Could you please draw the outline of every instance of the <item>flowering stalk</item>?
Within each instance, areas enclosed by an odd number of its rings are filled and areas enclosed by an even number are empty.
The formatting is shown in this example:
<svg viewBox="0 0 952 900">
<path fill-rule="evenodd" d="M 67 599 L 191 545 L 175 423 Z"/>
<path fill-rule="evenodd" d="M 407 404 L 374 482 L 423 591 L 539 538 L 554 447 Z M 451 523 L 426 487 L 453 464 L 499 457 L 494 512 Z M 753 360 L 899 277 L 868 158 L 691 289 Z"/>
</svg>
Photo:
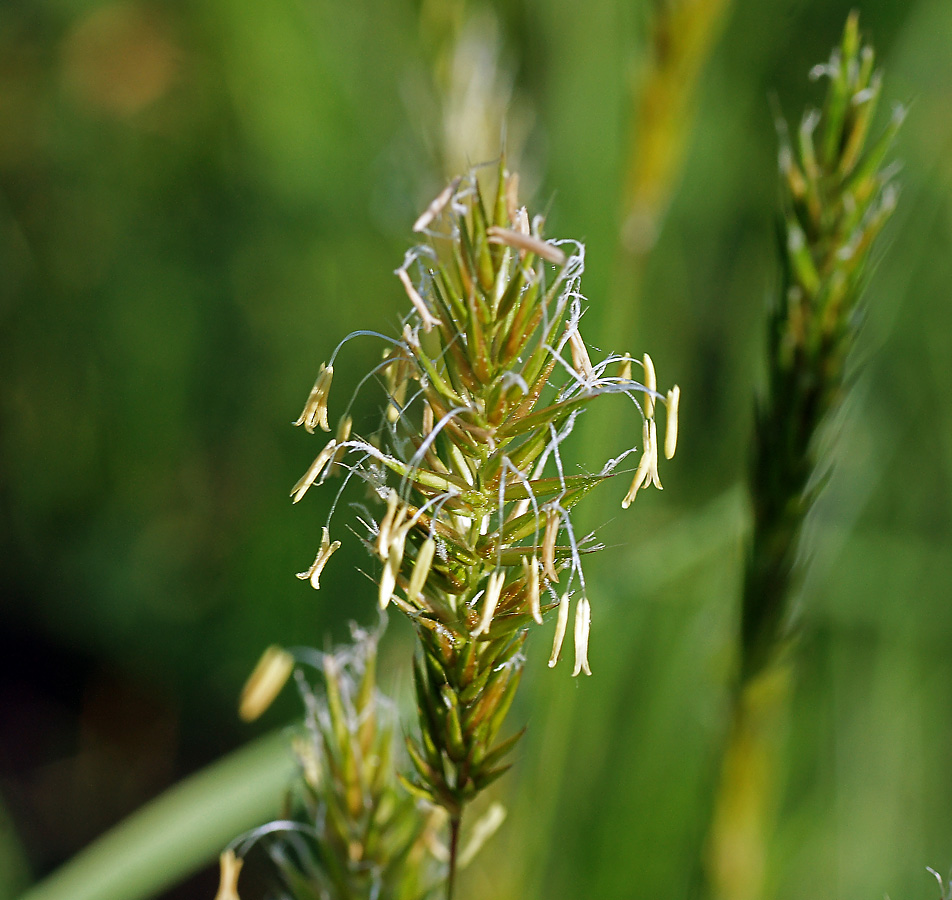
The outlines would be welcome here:
<svg viewBox="0 0 952 900">
<path fill-rule="evenodd" d="M 768 392 L 757 408 L 750 490 L 754 515 L 753 539 L 745 577 L 742 620 L 743 678 L 748 681 L 770 661 L 790 633 L 790 605 L 795 557 L 803 521 L 816 498 L 825 466 L 817 456 L 817 433 L 843 397 L 845 363 L 858 329 L 857 304 L 865 278 L 872 244 L 895 207 L 897 191 L 890 182 L 894 168 L 882 166 L 905 112 L 898 106 L 884 132 L 867 148 L 867 138 L 881 92 L 881 73 L 874 70 L 873 48 L 860 45 L 857 14 L 849 16 L 840 46 L 834 51 L 828 64 L 815 67 L 811 76 L 829 79 L 823 111 L 809 110 L 801 121 L 794 151 L 782 121 L 779 161 L 782 193 L 783 273 L 781 301 L 772 309 L 768 326 Z"/>
<path fill-rule="evenodd" d="M 656 409 L 666 406 L 664 451 L 670 458 L 676 449 L 678 389 L 658 394 L 651 357 L 642 357 L 642 382 L 633 380 L 631 357 L 612 355 L 593 363 L 581 333 L 584 248 L 574 241 L 545 241 L 540 216 L 532 220 L 517 200 L 517 179 L 500 164 L 491 207 L 486 205 L 476 172 L 453 180 L 413 225 L 424 242 L 410 250 L 396 273 L 412 306 L 399 338 L 392 340 L 375 372 L 387 389 L 381 430 L 368 438 L 350 433 L 350 417 L 294 489 L 295 502 L 336 467 L 369 483 L 383 505 L 379 512 L 366 511 L 366 547 L 379 561 L 378 598 L 381 609 L 393 605 L 414 622 L 420 650 L 414 669 L 420 732 L 406 741 L 415 772 L 405 783 L 415 794 L 447 810 L 450 826 L 450 894 L 461 818 L 465 805 L 508 768 L 505 758 L 521 734 L 496 742 L 523 670 L 523 648 L 529 631 L 550 609 L 559 611 L 549 665 L 558 663 L 574 605 L 574 675 L 589 674 L 588 648 L 591 614 L 582 564 L 582 555 L 600 548 L 592 535 L 577 537 L 570 521 L 572 508 L 635 451 L 631 447 L 594 474 L 568 474 L 563 467 L 559 448 L 592 399 L 610 393 L 630 400 L 643 422 L 640 460 L 622 506 L 628 507 L 640 489 L 660 485 Z M 297 424 L 329 430 L 326 403 L 338 349 L 319 377 Z M 312 581 L 335 548 L 326 530 L 315 568 L 298 576 Z"/>
<path fill-rule="evenodd" d="M 895 207 L 896 191 L 890 183 L 892 168 L 882 166 L 904 114 L 898 107 L 884 132 L 867 147 L 869 131 L 881 90 L 881 74 L 875 70 L 873 49 L 860 43 L 857 14 L 852 14 L 828 64 L 816 67 L 811 75 L 829 79 L 823 110 L 809 110 L 801 121 L 794 148 L 781 121 L 779 161 L 782 199 L 782 290 L 768 320 L 768 390 L 756 410 L 749 488 L 753 511 L 753 527 L 743 586 L 741 614 L 739 676 L 734 692 L 731 728 L 713 820 L 708 861 L 712 892 L 716 897 L 746 900 L 760 896 L 764 872 L 764 839 L 772 792 L 772 772 L 781 717 L 789 685 L 789 671 L 784 654 L 794 635 L 794 593 L 799 572 L 796 563 L 804 521 L 822 485 L 827 466 L 818 455 L 817 435 L 840 404 L 845 390 L 845 364 L 858 330 L 857 308 L 873 242 Z"/>
</svg>

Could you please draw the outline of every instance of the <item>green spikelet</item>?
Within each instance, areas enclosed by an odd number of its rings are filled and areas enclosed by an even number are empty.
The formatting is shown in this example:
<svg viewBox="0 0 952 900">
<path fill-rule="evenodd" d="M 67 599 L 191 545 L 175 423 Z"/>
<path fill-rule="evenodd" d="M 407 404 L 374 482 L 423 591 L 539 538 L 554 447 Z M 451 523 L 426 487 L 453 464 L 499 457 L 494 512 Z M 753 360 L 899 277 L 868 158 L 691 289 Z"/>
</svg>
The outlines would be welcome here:
<svg viewBox="0 0 952 900">
<path fill-rule="evenodd" d="M 817 494 L 809 485 L 820 483 L 815 436 L 828 415 L 838 404 L 844 391 L 844 365 L 857 331 L 857 304 L 868 268 L 872 244 L 895 207 L 897 193 L 890 181 L 891 169 L 882 165 L 905 113 L 898 106 L 882 134 L 870 142 L 869 129 L 881 92 L 881 74 L 873 68 L 873 48 L 861 45 L 856 14 L 849 16 L 841 43 L 827 64 L 814 68 L 813 76 L 827 78 L 827 95 L 821 111 L 808 110 L 800 124 L 795 147 L 789 140 L 785 124 L 780 122 L 781 224 L 782 292 L 768 323 L 768 391 L 757 409 L 750 491 L 754 509 L 753 540 L 746 575 L 743 604 L 743 678 L 751 678 L 781 649 L 790 627 L 789 601 L 794 561 L 803 520 Z"/>
<path fill-rule="evenodd" d="M 301 772 L 290 794 L 286 817 L 241 837 L 222 859 L 223 883 L 236 881 L 242 859 L 256 842 L 262 842 L 279 873 L 281 884 L 278 896 L 300 900 L 426 900 L 443 884 L 447 867 L 431 851 L 438 842 L 435 831 L 443 826 L 446 814 L 428 804 L 422 804 L 400 784 L 396 764 L 397 715 L 392 703 L 376 688 L 377 635 L 354 628 L 353 642 L 331 653 L 297 650 L 297 683 L 305 703 L 305 725 L 291 741 Z M 251 679 L 249 696 L 276 693 L 283 675 L 293 655 L 279 648 L 269 648 Z M 312 686 L 303 673 L 312 665 L 322 673 L 317 686 Z"/>
</svg>

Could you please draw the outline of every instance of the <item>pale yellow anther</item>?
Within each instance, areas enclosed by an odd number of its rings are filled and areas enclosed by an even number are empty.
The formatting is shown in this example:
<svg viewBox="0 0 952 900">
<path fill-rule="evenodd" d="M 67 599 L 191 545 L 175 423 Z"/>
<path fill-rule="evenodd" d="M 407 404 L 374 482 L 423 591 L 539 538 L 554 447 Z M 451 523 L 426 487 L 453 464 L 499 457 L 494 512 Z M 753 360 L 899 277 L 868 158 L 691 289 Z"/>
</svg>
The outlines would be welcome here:
<svg viewBox="0 0 952 900">
<path fill-rule="evenodd" d="M 667 393 L 667 407 L 665 437 L 665 455 L 667 459 L 671 459 L 675 455 L 677 443 L 678 431 L 678 412 L 680 392 L 680 387 L 676 385 Z"/>
<path fill-rule="evenodd" d="M 408 503 L 402 503 L 398 505 L 390 526 L 390 532 L 388 544 L 388 548 L 392 548 L 394 541 L 406 536 L 406 531 L 404 524 L 409 513 L 410 507 Z"/>
<path fill-rule="evenodd" d="M 379 606 L 381 610 L 386 609 L 389 603 L 392 598 L 396 583 L 396 573 L 388 557 L 384 565 L 379 584 L 378 597 Z"/>
<path fill-rule="evenodd" d="M 593 370 L 589 355 L 579 331 L 575 328 L 569 336 L 569 343 L 574 367 L 576 371 L 586 379 L 590 379 L 593 375 Z"/>
<path fill-rule="evenodd" d="M 314 433 L 314 428 L 317 424 L 325 432 L 330 430 L 328 422 L 327 399 L 334 372 L 333 366 L 326 366 L 322 364 L 321 370 L 300 416 L 293 424 L 297 426 L 303 424 L 308 433 Z"/>
<path fill-rule="evenodd" d="M 405 505 L 397 514 L 391 526 L 386 562 L 381 577 L 378 601 L 381 609 L 385 609 L 392 598 L 396 584 L 396 580 L 403 558 L 408 527 L 402 524 L 407 508 Z"/>
<path fill-rule="evenodd" d="M 409 582 L 407 593 L 408 602 L 416 603 L 419 597 L 430 571 L 436 546 L 434 538 L 430 537 L 420 547 Z"/>
<path fill-rule="evenodd" d="M 291 738 L 291 745 L 300 765 L 304 780 L 313 789 L 318 789 L 321 779 L 321 761 L 312 741 L 300 736 Z"/>
<path fill-rule="evenodd" d="M 228 850 L 220 855 L 220 878 L 219 887 L 214 900 L 240 900 L 237 890 L 238 878 L 244 861 L 236 857 L 234 851 Z"/>
<path fill-rule="evenodd" d="M 428 334 L 434 325 L 440 325 L 439 319 L 432 314 L 421 296 L 413 285 L 406 270 L 401 268 L 395 271 L 401 281 L 410 300 L 417 312 L 421 318 L 423 329 Z"/>
<path fill-rule="evenodd" d="M 389 397 L 386 413 L 387 420 L 393 425 L 400 417 L 405 400 L 408 386 L 407 363 L 405 359 L 398 357 L 385 369 L 384 375 Z"/>
<path fill-rule="evenodd" d="M 390 532 L 396 511 L 399 498 L 397 493 L 391 489 L 387 497 L 387 510 L 379 525 L 376 547 L 378 555 L 381 559 L 386 559 L 388 554 L 390 539 Z"/>
<path fill-rule="evenodd" d="M 238 713 L 243 721 L 250 722 L 256 719 L 268 709 L 287 681 L 293 669 L 294 664 L 293 657 L 284 649 L 274 644 L 266 649 L 242 689 Z"/>
<path fill-rule="evenodd" d="M 561 596 L 558 612 L 552 651 L 548 663 L 550 668 L 555 666 L 559 660 L 567 626 L 569 611 L 569 595 L 567 591 Z"/>
<path fill-rule="evenodd" d="M 422 433 L 424 438 L 429 436 L 432 432 L 434 427 L 434 414 L 432 408 L 428 403 L 424 403 L 422 418 Z"/>
<path fill-rule="evenodd" d="M 532 234 L 532 229 L 529 225 L 529 212 L 523 205 L 516 214 L 515 223 L 515 230 L 522 234 L 528 235 Z"/>
<path fill-rule="evenodd" d="M 628 492 L 622 502 L 622 508 L 627 509 L 634 500 L 637 493 L 643 486 L 648 476 L 650 461 L 650 457 L 647 452 L 643 452 Z"/>
<path fill-rule="evenodd" d="M 530 613 L 535 621 L 541 625 L 543 621 L 541 612 L 540 597 L 540 585 L 538 559 L 534 554 L 531 558 L 524 558 L 523 562 L 525 573 L 525 577 L 529 602 Z"/>
<path fill-rule="evenodd" d="M 576 677 L 583 672 L 587 675 L 591 675 L 588 659 L 588 647 L 590 627 L 590 604 L 587 597 L 583 597 L 577 602 L 574 632 L 575 654 L 575 664 L 572 675 Z"/>
<path fill-rule="evenodd" d="M 643 423 L 643 451 L 629 490 L 622 502 L 622 508 L 627 509 L 633 501 L 638 491 L 643 487 L 650 476 L 652 461 L 651 433 L 647 418 Z"/>
<path fill-rule="evenodd" d="M 632 359 L 630 355 L 626 353 L 621 361 L 619 371 L 619 379 L 623 381 L 632 381 Z"/>
<path fill-rule="evenodd" d="M 659 456 L 656 423 L 652 418 L 649 422 L 649 432 L 651 452 L 650 469 L 649 471 L 652 484 L 659 490 L 663 490 L 659 475 L 658 466 Z"/>
<path fill-rule="evenodd" d="M 516 226 L 519 212 L 518 197 L 518 190 L 519 180 L 518 173 L 507 173 L 506 182 L 506 201 L 507 213 L 510 223 Z"/>
<path fill-rule="evenodd" d="M 299 502 L 309 489 L 321 475 L 325 467 L 334 457 L 338 443 L 336 439 L 331 439 L 318 455 L 304 475 L 295 485 L 290 494 L 293 504 Z"/>
<path fill-rule="evenodd" d="M 518 501 L 514 504 L 510 513 L 507 518 L 507 522 L 513 521 L 526 513 L 531 505 L 530 499 L 526 498 Z"/>
<path fill-rule="evenodd" d="M 388 559 L 393 563 L 395 570 L 398 572 L 404 556 L 406 539 L 410 526 L 405 521 L 408 506 L 404 505 L 398 512 L 391 527 L 390 541 L 388 551 Z"/>
<path fill-rule="evenodd" d="M 515 223 L 515 230 L 527 236 L 531 234 L 531 230 L 527 210 L 523 205 L 517 212 Z"/>
<path fill-rule="evenodd" d="M 546 511 L 546 524 L 543 538 L 542 551 L 543 570 L 547 578 L 551 581 L 557 582 L 559 578 L 555 565 L 554 554 L 558 532 L 561 520 L 558 511 L 550 506 Z"/>
<path fill-rule="evenodd" d="M 450 442 L 448 446 L 449 452 L 449 459 L 451 468 L 467 482 L 471 486 L 475 486 L 475 481 L 472 468 L 462 451 L 455 442 Z"/>
<path fill-rule="evenodd" d="M 650 393 L 645 393 L 645 416 L 652 419 L 654 412 L 654 399 L 653 394 L 657 389 L 657 383 L 655 369 L 653 363 L 649 354 L 645 353 L 643 357 L 644 378 L 645 378 L 644 384 Z"/>
<path fill-rule="evenodd" d="M 558 266 L 563 266 L 566 261 L 565 253 L 558 247 L 552 244 L 521 232 L 494 226 L 490 226 L 487 230 L 487 239 L 489 243 L 506 245 L 529 252 Z"/>
<path fill-rule="evenodd" d="M 339 445 L 349 439 L 351 433 L 353 421 L 350 415 L 342 417 L 339 421 L 336 438 Z"/>
<path fill-rule="evenodd" d="M 351 416 L 345 416 L 339 420 L 336 437 L 337 445 L 328 469 L 328 476 L 332 476 L 336 475 L 339 469 L 341 461 L 346 453 L 347 448 L 342 446 L 349 438 L 353 424 Z"/>
<path fill-rule="evenodd" d="M 488 579 L 483 598 L 483 611 L 478 626 L 471 636 L 475 637 L 489 632 L 494 614 L 498 603 L 505 576 L 505 570 L 500 569 L 493 572 Z"/>
<path fill-rule="evenodd" d="M 319 579 L 323 569 L 333 554 L 341 545 L 340 541 L 331 542 L 329 538 L 329 532 L 327 527 L 323 527 L 321 547 L 314 561 L 307 571 L 298 573 L 296 577 L 302 580 L 309 580 L 312 587 L 316 590 L 320 588 Z"/>
<path fill-rule="evenodd" d="M 386 412 L 386 419 L 392 424 L 398 421 L 403 412 L 409 381 L 409 362 L 404 358 L 397 358 L 394 362 L 386 371 L 385 377 L 390 397 Z M 419 347 L 419 341 L 417 333 L 406 323 L 402 335 L 407 347 L 412 349 Z"/>
</svg>

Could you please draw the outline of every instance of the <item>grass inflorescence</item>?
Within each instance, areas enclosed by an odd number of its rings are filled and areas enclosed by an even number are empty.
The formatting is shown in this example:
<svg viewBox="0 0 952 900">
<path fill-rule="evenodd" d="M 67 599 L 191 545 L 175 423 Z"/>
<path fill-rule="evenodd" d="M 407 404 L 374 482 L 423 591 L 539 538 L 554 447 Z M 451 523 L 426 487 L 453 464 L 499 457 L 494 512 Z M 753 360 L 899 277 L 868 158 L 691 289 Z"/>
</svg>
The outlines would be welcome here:
<svg viewBox="0 0 952 900">
<path fill-rule="evenodd" d="M 814 68 L 812 77 L 827 79 L 826 97 L 821 109 L 807 109 L 792 142 L 786 124 L 780 119 L 781 246 L 782 280 L 778 299 L 769 316 L 767 357 L 768 389 L 757 407 L 749 490 L 754 514 L 753 535 L 744 584 L 742 616 L 742 670 L 745 680 L 757 674 L 782 647 L 790 632 L 792 578 L 802 525 L 823 481 L 826 465 L 818 456 L 817 433 L 844 396 L 846 362 L 859 326 L 858 303 L 868 271 L 872 245 L 895 207 L 898 192 L 892 182 L 894 167 L 883 164 L 905 113 L 897 106 L 884 132 L 870 142 L 870 130 L 881 92 L 881 73 L 875 69 L 873 48 L 860 42 L 857 15 L 850 15 L 841 42 L 827 63 Z"/>
<path fill-rule="evenodd" d="M 500 165 L 491 183 L 492 203 L 484 201 L 484 185 L 475 171 L 450 182 L 413 225 L 422 242 L 410 250 L 396 273 L 412 306 L 399 336 L 391 339 L 374 374 L 385 389 L 383 419 L 374 434 L 358 435 L 346 410 L 336 432 L 292 492 L 295 502 L 335 469 L 345 473 L 344 486 L 355 476 L 370 486 L 379 506 L 360 510 L 366 549 L 379 560 L 377 599 L 381 608 L 395 607 L 414 623 L 420 651 L 413 665 L 420 731 L 406 742 L 414 773 L 404 781 L 411 792 L 448 812 L 450 827 L 450 883 L 463 808 L 508 768 L 506 758 L 520 734 L 499 738 L 524 666 L 523 648 L 529 631 L 554 611 L 556 624 L 549 665 L 558 663 L 571 618 L 575 658 L 573 674 L 592 674 L 587 653 L 591 616 L 582 559 L 600 547 L 593 535 L 576 535 L 570 512 L 583 497 L 618 471 L 637 448 L 626 449 L 594 473 L 566 471 L 559 448 L 592 400 L 611 393 L 630 404 L 640 425 L 640 456 L 622 505 L 628 507 L 639 490 L 660 485 L 659 452 L 671 458 L 676 448 L 678 388 L 659 394 L 652 359 L 610 354 L 594 362 L 582 334 L 584 249 L 578 242 L 545 240 L 542 221 L 517 204 L 517 178 Z M 320 374 L 297 424 L 329 431 L 328 401 L 337 351 Z M 330 519 L 314 564 L 299 576 L 318 587 L 320 573 L 339 543 L 330 539 Z M 655 413 L 667 407 L 663 440 L 659 438 Z"/>
<path fill-rule="evenodd" d="M 748 485 L 753 521 L 742 589 L 737 680 L 733 687 L 729 733 L 707 851 L 711 895 L 724 900 L 746 900 L 761 896 L 765 873 L 765 841 L 773 798 L 773 772 L 782 718 L 790 686 L 790 660 L 787 651 L 796 635 L 796 589 L 805 556 L 801 538 L 806 518 L 825 482 L 830 466 L 820 451 L 820 432 L 841 403 L 847 387 L 846 365 L 859 328 L 859 301 L 869 270 L 873 244 L 895 207 L 894 167 L 884 164 L 905 112 L 898 106 L 881 135 L 870 140 L 871 127 L 881 92 L 881 73 L 875 69 L 873 49 L 860 41 L 857 14 L 849 16 L 841 40 L 827 63 L 815 67 L 810 75 L 827 80 L 826 97 L 820 109 L 807 109 L 792 141 L 785 121 L 779 119 L 781 206 L 779 233 L 782 277 L 779 294 L 769 313 L 767 339 L 768 387 L 756 407 Z"/>
<path fill-rule="evenodd" d="M 246 719 L 254 718 L 268 705 L 293 672 L 305 707 L 304 723 L 291 740 L 300 773 L 287 802 L 287 817 L 258 828 L 236 841 L 222 857 L 222 900 L 233 900 L 243 857 L 258 842 L 264 847 L 280 877 L 279 897 L 348 900 L 422 900 L 433 895 L 446 876 L 445 854 L 439 854 L 436 832 L 446 818 L 439 810 L 416 803 L 399 782 L 397 761 L 399 721 L 395 705 L 376 688 L 377 634 L 354 628 L 353 641 L 327 654 L 304 648 L 293 651 L 273 647 L 266 651 L 246 687 L 241 710 Z M 316 686 L 306 673 L 315 670 L 319 673 Z"/>
</svg>

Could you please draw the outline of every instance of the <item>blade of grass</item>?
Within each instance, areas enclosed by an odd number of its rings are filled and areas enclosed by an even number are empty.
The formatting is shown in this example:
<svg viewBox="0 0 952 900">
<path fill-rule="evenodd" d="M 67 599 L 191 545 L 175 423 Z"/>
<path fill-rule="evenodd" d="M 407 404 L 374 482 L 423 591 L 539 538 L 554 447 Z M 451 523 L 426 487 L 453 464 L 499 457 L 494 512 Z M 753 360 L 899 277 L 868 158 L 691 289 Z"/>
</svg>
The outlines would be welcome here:
<svg viewBox="0 0 952 900">
<path fill-rule="evenodd" d="M 255 741 L 178 784 L 95 841 L 71 861 L 26 892 L 20 900 L 137 900 L 155 895 L 218 857 L 222 847 L 238 834 L 276 815 L 295 766 L 283 729 Z"/>
</svg>

